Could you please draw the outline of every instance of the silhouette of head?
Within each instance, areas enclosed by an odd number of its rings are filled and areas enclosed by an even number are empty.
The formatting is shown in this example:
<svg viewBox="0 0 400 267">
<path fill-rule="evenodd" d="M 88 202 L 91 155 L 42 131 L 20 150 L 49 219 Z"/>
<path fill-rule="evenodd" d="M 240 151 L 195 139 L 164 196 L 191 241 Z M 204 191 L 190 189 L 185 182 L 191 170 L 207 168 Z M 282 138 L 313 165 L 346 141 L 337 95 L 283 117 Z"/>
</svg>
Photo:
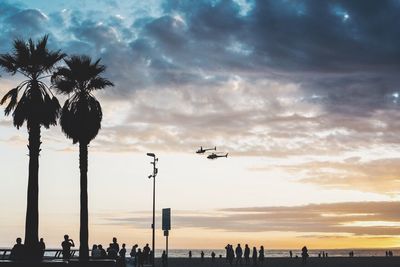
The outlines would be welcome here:
<svg viewBox="0 0 400 267">
<path fill-rule="evenodd" d="M 125 248 L 126 244 L 124 242 L 122 245 L 122 248 Z"/>
<path fill-rule="evenodd" d="M 66 234 L 65 236 L 64 234 L 64 238 L 67 242 L 69 238 L 69 235 Z"/>
<path fill-rule="evenodd" d="M 103 248 L 101 244 L 99 244 L 98 247 L 100 249 L 102 249 Z"/>
<path fill-rule="evenodd" d="M 117 238 L 115 237 L 113 237 L 113 243 L 116 243 L 117 242 Z"/>
<path fill-rule="evenodd" d="M 40 242 L 43 242 L 43 238 L 40 238 Z"/>
<path fill-rule="evenodd" d="M 21 244 L 22 243 L 22 239 L 21 238 L 17 238 L 16 241 L 17 244 Z"/>
</svg>

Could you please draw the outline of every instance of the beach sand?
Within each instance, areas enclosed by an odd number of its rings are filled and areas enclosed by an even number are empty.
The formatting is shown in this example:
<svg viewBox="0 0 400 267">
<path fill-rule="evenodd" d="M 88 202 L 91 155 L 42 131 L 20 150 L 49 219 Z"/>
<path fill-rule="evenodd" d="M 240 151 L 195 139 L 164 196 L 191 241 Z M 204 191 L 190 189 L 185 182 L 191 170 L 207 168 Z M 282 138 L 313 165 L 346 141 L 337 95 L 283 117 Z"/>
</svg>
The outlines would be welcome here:
<svg viewBox="0 0 400 267">
<path fill-rule="evenodd" d="M 255 266 L 276 267 L 304 266 L 315 267 L 319 266 L 334 267 L 400 267 L 400 257 L 355 257 L 351 258 L 339 257 L 331 257 L 329 258 L 308 258 L 306 265 L 302 264 L 301 258 L 268 258 L 261 264 L 259 263 Z M 213 263 L 210 258 L 206 258 L 203 263 L 200 258 L 194 258 L 190 259 L 186 258 L 169 258 L 168 267 L 220 267 L 218 266 L 231 267 L 224 259 L 216 259 Z M 246 264 L 236 265 L 234 262 L 233 267 L 254 267 L 254 264 L 244 265 Z M 162 267 L 160 259 L 156 259 L 156 267 Z M 133 265 L 128 264 L 129 267 Z"/>
</svg>

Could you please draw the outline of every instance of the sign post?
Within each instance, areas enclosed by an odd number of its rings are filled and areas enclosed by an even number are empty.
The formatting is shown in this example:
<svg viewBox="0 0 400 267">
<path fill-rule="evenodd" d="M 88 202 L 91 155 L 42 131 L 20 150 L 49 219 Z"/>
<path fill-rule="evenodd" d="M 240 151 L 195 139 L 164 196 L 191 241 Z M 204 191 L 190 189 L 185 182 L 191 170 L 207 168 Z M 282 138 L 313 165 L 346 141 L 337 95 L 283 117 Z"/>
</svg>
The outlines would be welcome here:
<svg viewBox="0 0 400 267">
<path fill-rule="evenodd" d="M 171 209 L 169 208 L 164 208 L 162 211 L 162 230 L 164 231 L 164 235 L 166 238 L 166 249 L 167 263 L 168 261 L 168 243 L 169 231 L 171 228 Z M 167 264 L 168 266 L 168 263 Z"/>
</svg>

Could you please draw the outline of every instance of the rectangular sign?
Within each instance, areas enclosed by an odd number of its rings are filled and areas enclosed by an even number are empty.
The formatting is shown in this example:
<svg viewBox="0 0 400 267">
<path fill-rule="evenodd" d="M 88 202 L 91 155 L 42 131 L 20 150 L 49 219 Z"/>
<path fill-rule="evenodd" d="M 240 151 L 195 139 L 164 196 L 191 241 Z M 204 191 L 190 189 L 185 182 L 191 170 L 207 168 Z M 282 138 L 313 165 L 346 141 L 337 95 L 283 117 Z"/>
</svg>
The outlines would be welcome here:
<svg viewBox="0 0 400 267">
<path fill-rule="evenodd" d="M 171 229 L 171 209 L 169 208 L 165 208 L 163 209 L 162 210 L 162 230 L 167 231 Z"/>
</svg>

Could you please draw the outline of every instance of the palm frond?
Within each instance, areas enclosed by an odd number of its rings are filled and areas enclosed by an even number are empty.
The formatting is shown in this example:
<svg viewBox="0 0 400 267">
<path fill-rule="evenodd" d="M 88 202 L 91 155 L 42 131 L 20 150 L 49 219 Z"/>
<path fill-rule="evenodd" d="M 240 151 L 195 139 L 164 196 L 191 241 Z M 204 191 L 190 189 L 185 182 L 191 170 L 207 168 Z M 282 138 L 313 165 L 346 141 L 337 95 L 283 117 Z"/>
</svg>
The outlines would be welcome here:
<svg viewBox="0 0 400 267">
<path fill-rule="evenodd" d="M 96 77 L 92 79 L 91 79 L 88 84 L 87 86 L 88 90 L 95 90 L 102 89 L 108 86 L 114 86 L 114 84 L 110 81 L 104 78 L 100 77 Z"/>
<path fill-rule="evenodd" d="M 0 66 L 8 72 L 12 73 L 14 75 L 17 71 L 18 68 L 17 67 L 16 62 L 13 56 L 9 54 L 4 54 L 0 55 Z"/>
<path fill-rule="evenodd" d="M 4 111 L 6 116 L 8 116 L 10 113 L 15 107 L 17 103 L 18 97 L 18 87 L 16 87 L 5 94 L 3 98 L 1 99 L 0 104 L 1 105 L 3 105 L 7 99 L 11 99 L 10 100 Z"/>
</svg>

